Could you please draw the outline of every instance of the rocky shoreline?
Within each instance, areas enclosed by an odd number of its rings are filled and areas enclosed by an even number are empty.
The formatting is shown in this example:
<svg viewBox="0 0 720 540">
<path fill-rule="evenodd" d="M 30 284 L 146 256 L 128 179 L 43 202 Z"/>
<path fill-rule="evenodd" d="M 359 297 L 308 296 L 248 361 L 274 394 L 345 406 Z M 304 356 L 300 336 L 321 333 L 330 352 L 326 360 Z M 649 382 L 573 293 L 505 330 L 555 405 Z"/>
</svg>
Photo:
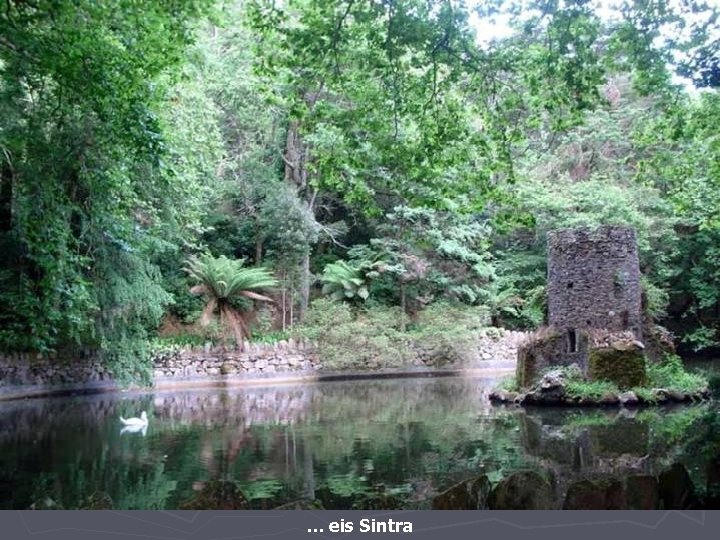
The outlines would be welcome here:
<svg viewBox="0 0 720 540">
<path fill-rule="evenodd" d="M 569 381 L 565 373 L 561 370 L 554 370 L 547 373 L 534 385 L 525 391 L 514 391 L 499 389 L 492 392 L 489 397 L 494 404 L 514 404 L 524 406 L 545 406 L 632 407 L 678 403 L 689 403 L 702 401 L 710 399 L 711 394 L 709 389 L 705 388 L 694 391 L 684 391 L 676 389 L 660 388 L 646 388 L 642 393 L 630 389 L 617 392 L 608 391 L 598 395 L 576 395 L 568 390 Z"/>
</svg>

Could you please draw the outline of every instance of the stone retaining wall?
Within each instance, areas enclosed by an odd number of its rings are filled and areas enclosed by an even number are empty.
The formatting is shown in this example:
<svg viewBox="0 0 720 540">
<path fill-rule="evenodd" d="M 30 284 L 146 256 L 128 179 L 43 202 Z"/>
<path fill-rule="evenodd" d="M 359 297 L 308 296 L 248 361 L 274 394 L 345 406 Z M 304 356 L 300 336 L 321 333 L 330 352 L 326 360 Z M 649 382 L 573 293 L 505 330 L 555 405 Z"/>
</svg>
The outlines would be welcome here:
<svg viewBox="0 0 720 540">
<path fill-rule="evenodd" d="M 531 334 L 531 332 L 515 331 L 498 329 L 498 335 L 485 335 L 478 340 L 476 361 L 480 363 L 489 361 L 508 362 L 516 363 L 518 348 Z"/>
<path fill-rule="evenodd" d="M 177 383 L 198 383 L 230 380 L 288 378 L 322 373 L 323 365 L 315 348 L 308 342 L 291 340 L 270 344 L 246 343 L 242 351 L 209 346 L 176 348 L 157 355 L 154 359 L 153 382 L 159 386 Z M 31 354 L 0 354 L 0 400 L 67 391 L 98 390 L 113 390 L 118 388 L 109 369 L 91 354 L 85 354 L 70 361 L 53 357 Z M 527 335 L 522 332 L 498 330 L 480 337 L 472 356 L 474 361 L 460 365 L 446 365 L 446 369 L 494 367 L 515 363 L 518 346 Z M 417 361 L 412 363 L 415 368 L 432 367 L 431 359 L 426 359 L 424 350 L 419 345 Z"/>
<path fill-rule="evenodd" d="M 154 360 L 153 380 L 157 382 L 181 378 L 197 378 L 239 375 L 270 375 L 278 373 L 319 370 L 322 366 L 311 344 L 291 339 L 271 344 L 259 344 L 245 343 L 242 351 L 217 347 L 185 348 L 157 355 Z"/>
</svg>

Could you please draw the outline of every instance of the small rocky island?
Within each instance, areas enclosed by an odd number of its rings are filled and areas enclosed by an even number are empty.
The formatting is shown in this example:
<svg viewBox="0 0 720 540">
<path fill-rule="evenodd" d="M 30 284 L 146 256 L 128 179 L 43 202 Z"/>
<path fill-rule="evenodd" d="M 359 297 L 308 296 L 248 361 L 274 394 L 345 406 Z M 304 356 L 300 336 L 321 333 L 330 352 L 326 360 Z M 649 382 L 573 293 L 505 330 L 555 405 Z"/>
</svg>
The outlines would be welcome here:
<svg viewBox="0 0 720 540">
<path fill-rule="evenodd" d="M 675 353 L 672 337 L 664 328 L 654 324 L 645 307 L 635 232 L 627 227 L 604 226 L 596 229 L 576 229 L 553 231 L 548 234 L 548 324 L 538 329 L 519 347 L 515 378 L 491 394 L 491 401 L 527 405 L 584 405 L 622 406 L 703 400 L 709 396 L 707 383 L 701 376 L 687 373 Z"/>
</svg>

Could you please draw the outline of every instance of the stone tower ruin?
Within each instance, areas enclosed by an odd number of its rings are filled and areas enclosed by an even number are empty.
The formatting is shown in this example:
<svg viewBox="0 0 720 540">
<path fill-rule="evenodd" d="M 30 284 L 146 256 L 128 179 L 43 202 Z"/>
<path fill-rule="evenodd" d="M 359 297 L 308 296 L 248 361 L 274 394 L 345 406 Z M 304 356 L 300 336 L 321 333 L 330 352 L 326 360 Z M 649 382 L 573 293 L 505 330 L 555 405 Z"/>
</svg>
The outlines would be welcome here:
<svg viewBox="0 0 720 540">
<path fill-rule="evenodd" d="M 611 332 L 632 331 L 638 341 L 642 341 L 642 293 L 635 231 L 629 228 L 613 226 L 604 226 L 595 230 L 581 229 L 553 231 L 548 234 L 548 324 L 556 329 L 567 331 L 571 337 L 579 331 L 591 329 L 602 329 Z"/>
<path fill-rule="evenodd" d="M 615 226 L 603 226 L 596 229 L 585 228 L 553 231 L 548 234 L 548 325 L 538 330 L 518 351 L 517 379 L 522 386 L 530 386 L 548 367 L 577 365 L 589 379 L 611 380 L 621 387 L 631 387 L 640 383 L 645 377 L 645 346 L 643 342 L 643 318 L 641 278 L 635 232 L 630 228 Z"/>
</svg>

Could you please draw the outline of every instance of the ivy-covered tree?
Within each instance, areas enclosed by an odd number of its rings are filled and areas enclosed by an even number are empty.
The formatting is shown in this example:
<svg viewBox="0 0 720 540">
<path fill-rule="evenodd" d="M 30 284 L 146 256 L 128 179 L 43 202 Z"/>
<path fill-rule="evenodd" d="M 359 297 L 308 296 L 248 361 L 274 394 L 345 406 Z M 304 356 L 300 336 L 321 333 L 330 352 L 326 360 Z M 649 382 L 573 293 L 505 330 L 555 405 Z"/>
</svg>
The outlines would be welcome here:
<svg viewBox="0 0 720 540">
<path fill-rule="evenodd" d="M 163 104 L 200 17 L 208 12 L 210 5 L 204 2 L 55 2 L 42 0 L 35 2 L 6 2 L 0 10 L 0 109 L 4 120 L 0 133 L 0 158 L 2 205 L 2 241 L 11 256 L 2 260 L 0 348 L 46 350 L 77 342 L 98 347 L 119 371 L 136 372 L 146 337 L 171 299 L 162 287 L 154 257 L 180 236 L 188 236 L 183 211 L 191 206 L 191 181 L 178 175 L 173 163 L 164 132 L 174 121 L 163 114 Z"/>
</svg>

